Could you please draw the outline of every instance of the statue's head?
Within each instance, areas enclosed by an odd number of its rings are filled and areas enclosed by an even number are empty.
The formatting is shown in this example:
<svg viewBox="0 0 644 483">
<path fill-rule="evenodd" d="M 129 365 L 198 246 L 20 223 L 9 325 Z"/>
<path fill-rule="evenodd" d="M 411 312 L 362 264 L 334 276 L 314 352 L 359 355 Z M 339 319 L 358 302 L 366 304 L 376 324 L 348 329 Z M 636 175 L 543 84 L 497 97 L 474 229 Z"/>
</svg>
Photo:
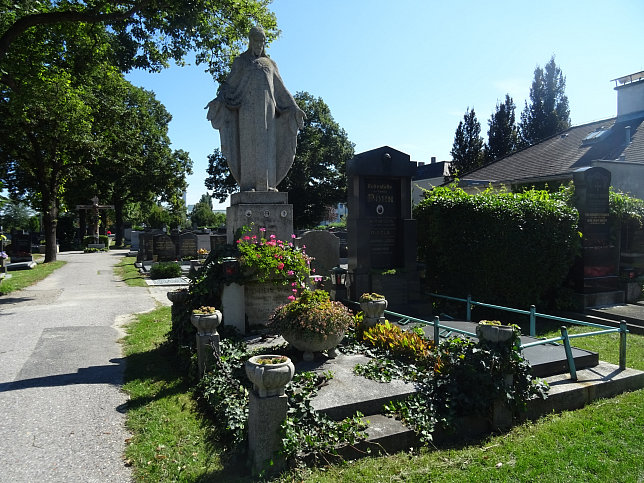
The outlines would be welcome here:
<svg viewBox="0 0 644 483">
<path fill-rule="evenodd" d="M 258 57 L 264 54 L 264 49 L 266 38 L 264 30 L 259 26 L 254 26 L 250 29 L 249 36 L 249 49 L 254 55 Z"/>
</svg>

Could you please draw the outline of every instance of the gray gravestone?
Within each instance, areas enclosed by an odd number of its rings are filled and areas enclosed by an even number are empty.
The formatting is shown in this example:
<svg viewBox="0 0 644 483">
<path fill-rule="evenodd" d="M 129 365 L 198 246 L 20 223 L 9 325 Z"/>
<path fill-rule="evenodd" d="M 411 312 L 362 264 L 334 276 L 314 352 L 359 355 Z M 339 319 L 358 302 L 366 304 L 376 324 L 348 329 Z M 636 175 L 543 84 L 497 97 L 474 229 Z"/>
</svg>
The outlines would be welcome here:
<svg viewBox="0 0 644 483">
<path fill-rule="evenodd" d="M 187 233 L 183 233 L 179 236 L 179 240 L 178 255 L 180 259 L 197 259 L 198 242 L 197 235 L 188 231 Z"/>
<path fill-rule="evenodd" d="M 210 234 L 198 234 L 196 235 L 197 239 L 197 250 L 205 249 L 206 250 L 210 251 L 211 249 L 211 243 L 210 239 L 212 235 Z"/>
<path fill-rule="evenodd" d="M 416 163 L 411 162 L 409 155 L 386 146 L 355 155 L 348 163 L 347 168 L 349 179 L 348 202 L 348 263 L 351 280 L 350 297 L 355 301 L 364 292 L 379 292 L 386 296 L 391 304 L 402 304 L 420 299 L 418 274 L 416 265 L 417 239 L 416 221 L 411 218 L 411 179 L 416 169 Z"/>
<path fill-rule="evenodd" d="M 305 251 L 307 255 L 313 257 L 310 267 L 316 271 L 312 272 L 317 275 L 328 276 L 330 270 L 339 265 L 339 255 L 340 239 L 336 236 L 329 232 L 324 230 L 312 230 L 304 233 L 297 241 L 299 247 L 306 246 Z"/>
<path fill-rule="evenodd" d="M 131 249 L 134 250 L 139 250 L 139 242 L 140 244 L 139 237 L 141 233 L 141 232 L 133 230 L 132 229 L 130 237 L 131 243 Z"/>
<path fill-rule="evenodd" d="M 139 248 L 137 256 L 137 261 L 145 261 L 152 260 L 153 256 L 153 234 L 149 232 L 143 232 L 139 234 Z"/>
<path fill-rule="evenodd" d="M 176 260 L 176 248 L 174 243 L 172 239 L 169 235 L 165 234 L 159 234 L 153 236 L 153 256 L 156 256 L 158 261 L 171 261 Z"/>
</svg>

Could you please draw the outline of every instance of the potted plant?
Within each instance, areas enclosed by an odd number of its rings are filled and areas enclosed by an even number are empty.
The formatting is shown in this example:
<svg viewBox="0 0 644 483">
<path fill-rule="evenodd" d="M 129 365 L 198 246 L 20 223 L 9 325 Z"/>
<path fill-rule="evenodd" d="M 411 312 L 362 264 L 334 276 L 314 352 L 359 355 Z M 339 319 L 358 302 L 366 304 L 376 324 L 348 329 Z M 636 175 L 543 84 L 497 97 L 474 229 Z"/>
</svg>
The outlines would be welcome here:
<svg viewBox="0 0 644 483">
<path fill-rule="evenodd" d="M 293 242 L 287 242 L 277 239 L 275 235 L 271 235 L 267 238 L 246 235 L 237 240 L 237 247 L 240 253 L 240 264 L 242 271 L 260 282 L 270 281 L 278 285 L 288 285 L 294 280 L 305 282 L 309 275 L 310 257 L 306 256 L 304 251 L 294 246 Z M 265 234 L 265 228 L 260 228 L 260 233 Z"/>
<path fill-rule="evenodd" d="M 208 306 L 202 306 L 192 310 L 191 322 L 198 331 L 198 335 L 215 334 L 218 326 L 220 325 L 222 318 L 221 312 L 214 307 Z"/>
<path fill-rule="evenodd" d="M 388 305 L 387 301 L 383 295 L 376 293 L 363 293 L 359 299 L 361 309 L 365 314 L 365 318 L 370 319 L 374 323 L 369 324 L 366 320 L 367 326 L 371 326 L 375 325 L 376 321 L 383 317 L 385 311 Z"/>
<path fill-rule="evenodd" d="M 287 342 L 297 349 L 304 352 L 303 359 L 311 362 L 314 358 L 314 352 L 328 351 L 327 353 L 330 358 L 336 357 L 335 347 L 342 340 L 347 329 L 354 319 L 352 314 L 342 303 L 331 301 L 327 292 L 320 290 L 304 290 L 299 297 L 284 305 L 279 306 L 270 317 L 269 325 L 282 335 Z"/>
<path fill-rule="evenodd" d="M 515 327 L 510 325 L 503 325 L 499 320 L 480 320 L 476 328 L 476 333 L 479 339 L 494 343 L 505 342 L 511 340 L 514 334 Z"/>
<path fill-rule="evenodd" d="M 295 368 L 290 358 L 280 355 L 269 354 L 267 355 L 259 355 L 251 357 L 245 364 L 245 369 L 247 376 L 252 383 L 255 390 L 261 397 L 279 396 L 284 394 L 284 387 L 292 378 L 295 372 Z"/>
<path fill-rule="evenodd" d="M 173 303 L 182 303 L 186 301 L 188 297 L 189 293 L 188 289 L 184 288 L 177 289 L 167 292 L 167 298 Z"/>
</svg>

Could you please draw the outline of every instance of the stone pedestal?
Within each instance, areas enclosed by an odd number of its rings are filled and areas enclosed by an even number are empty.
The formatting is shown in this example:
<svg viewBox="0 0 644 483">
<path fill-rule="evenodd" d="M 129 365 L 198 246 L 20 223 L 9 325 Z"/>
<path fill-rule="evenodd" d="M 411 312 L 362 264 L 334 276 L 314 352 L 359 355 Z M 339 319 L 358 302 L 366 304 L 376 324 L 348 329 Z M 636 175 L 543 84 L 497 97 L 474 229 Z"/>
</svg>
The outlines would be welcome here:
<svg viewBox="0 0 644 483">
<path fill-rule="evenodd" d="M 257 473 L 270 467 L 272 473 L 282 469 L 286 461 L 278 454 L 281 444 L 279 432 L 281 423 L 286 419 L 287 411 L 287 396 L 285 395 L 261 398 L 252 390 L 249 394 L 249 418 L 248 422 L 249 438 L 249 454 L 253 471 Z"/>
<path fill-rule="evenodd" d="M 198 333 L 196 336 L 199 375 L 203 376 L 207 371 L 213 367 L 214 357 L 214 353 L 219 351 L 220 337 L 218 333 Z"/>
<path fill-rule="evenodd" d="M 290 241 L 293 233 L 293 206 L 288 203 L 288 193 L 272 191 L 258 192 L 247 191 L 235 193 L 231 196 L 231 206 L 227 208 L 227 243 L 233 244 L 240 229 L 245 226 L 252 228 L 250 235 L 255 235 L 260 239 L 263 235 L 267 238 L 272 234 L 284 241 Z M 265 228 L 265 232 L 260 232 L 260 228 Z"/>
</svg>

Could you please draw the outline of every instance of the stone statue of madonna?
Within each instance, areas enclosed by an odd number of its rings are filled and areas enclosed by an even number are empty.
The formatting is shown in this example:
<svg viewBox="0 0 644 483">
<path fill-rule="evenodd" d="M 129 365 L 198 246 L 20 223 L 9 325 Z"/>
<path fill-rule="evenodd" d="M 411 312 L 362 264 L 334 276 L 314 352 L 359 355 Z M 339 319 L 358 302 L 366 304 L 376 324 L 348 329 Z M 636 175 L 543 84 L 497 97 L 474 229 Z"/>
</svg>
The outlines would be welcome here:
<svg viewBox="0 0 644 483">
<path fill-rule="evenodd" d="M 207 105 L 207 118 L 215 129 L 220 130 L 221 150 L 241 191 L 274 191 L 289 171 L 295 156 L 298 129 L 303 127 L 304 114 L 284 85 L 275 62 L 265 54 L 265 32 L 259 27 L 253 27 L 249 34 L 249 49 L 234 60 L 230 73 L 218 90 L 217 97 Z"/>
</svg>

